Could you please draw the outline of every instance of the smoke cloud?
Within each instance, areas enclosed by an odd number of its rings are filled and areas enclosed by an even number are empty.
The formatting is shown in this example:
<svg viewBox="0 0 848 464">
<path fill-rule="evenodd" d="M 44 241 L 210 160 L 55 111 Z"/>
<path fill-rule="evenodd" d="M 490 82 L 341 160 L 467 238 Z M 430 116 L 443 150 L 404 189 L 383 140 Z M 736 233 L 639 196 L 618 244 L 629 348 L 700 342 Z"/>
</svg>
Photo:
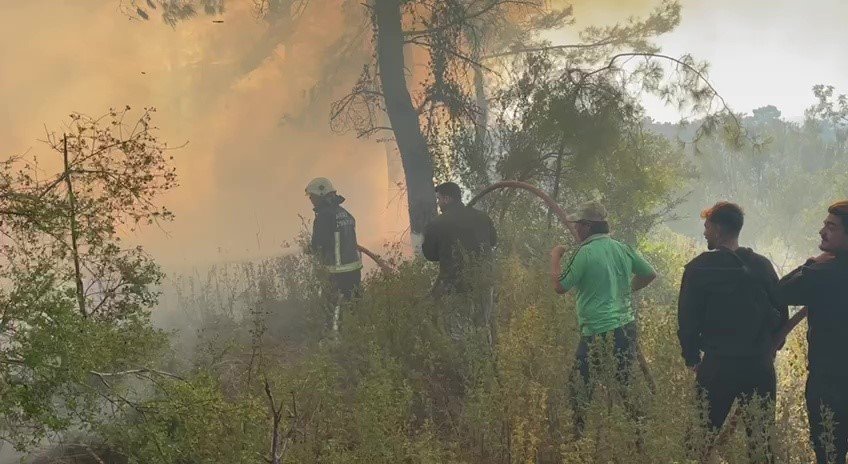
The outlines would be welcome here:
<svg viewBox="0 0 848 464">
<path fill-rule="evenodd" d="M 354 27 L 344 15 L 341 0 L 328 0 L 326 7 L 307 9 L 290 41 L 262 53 L 267 26 L 255 17 L 250 2 L 230 1 L 222 23 L 200 16 L 171 28 L 154 15 L 147 21 L 131 20 L 119 10 L 117 0 L 66 1 L 38 0 L 8 3 L 0 17 L 0 37 L 8 46 L 0 48 L 4 71 L 0 76 L 0 97 L 8 110 L 0 114 L 0 136 L 6 156 L 30 150 L 45 159 L 54 155 L 35 140 L 44 138 L 44 127 L 59 130 L 71 111 L 100 115 L 110 107 L 157 107 L 155 122 L 171 146 L 188 145 L 173 152 L 181 186 L 162 200 L 175 212 L 177 219 L 162 230 L 148 228 L 128 238 L 142 243 L 161 262 L 172 269 L 202 263 L 269 256 L 285 252 L 280 244 L 295 237 L 303 225 L 298 216 L 311 217 L 311 207 L 302 189 L 315 176 L 331 177 L 359 222 L 360 243 L 376 248 L 386 239 L 397 239 L 404 229 L 406 209 L 399 206 L 388 180 L 386 144 L 332 133 L 328 121 L 330 102 L 350 90 L 368 54 L 368 34 L 359 35 L 360 44 L 344 44 L 342 34 Z M 343 55 L 347 68 L 340 68 L 337 57 Z M 339 45 L 351 46 L 344 54 Z"/>
<path fill-rule="evenodd" d="M 311 217 L 311 209 L 302 189 L 313 176 L 331 177 L 359 222 L 360 243 L 377 249 L 383 241 L 403 238 L 407 220 L 404 202 L 391 179 L 397 179 L 397 162 L 387 167 L 387 145 L 376 140 L 357 140 L 353 134 L 332 134 L 328 120 L 330 103 L 349 91 L 371 52 L 370 31 L 360 3 L 342 0 L 311 2 L 296 24 L 296 31 L 278 45 L 267 47 L 268 25 L 255 17 L 251 1 L 229 0 L 221 24 L 204 15 L 170 27 L 153 12 L 149 21 L 132 20 L 119 9 L 120 0 L 36 0 L 4 4 L 0 22 L 0 37 L 8 46 L 0 48 L 0 96 L 8 109 L 0 114 L 0 138 L 5 156 L 31 150 L 48 158 L 54 155 L 36 140 L 43 137 L 45 127 L 57 130 L 72 110 L 97 115 L 112 107 L 157 107 L 155 119 L 163 138 L 173 146 L 189 143 L 174 153 L 181 185 L 163 200 L 176 214 L 175 222 L 165 225 L 166 231 L 150 228 L 128 238 L 142 243 L 167 267 L 176 268 L 219 261 L 263 257 L 286 252 L 280 245 L 296 236 L 303 226 L 298 216 Z M 653 0 L 578 0 L 572 3 L 577 23 L 570 33 L 592 24 L 610 24 L 634 15 L 644 15 L 659 3 Z M 411 62 L 412 84 L 423 70 Z M 393 144 L 389 149 L 389 158 L 398 156 Z"/>
</svg>

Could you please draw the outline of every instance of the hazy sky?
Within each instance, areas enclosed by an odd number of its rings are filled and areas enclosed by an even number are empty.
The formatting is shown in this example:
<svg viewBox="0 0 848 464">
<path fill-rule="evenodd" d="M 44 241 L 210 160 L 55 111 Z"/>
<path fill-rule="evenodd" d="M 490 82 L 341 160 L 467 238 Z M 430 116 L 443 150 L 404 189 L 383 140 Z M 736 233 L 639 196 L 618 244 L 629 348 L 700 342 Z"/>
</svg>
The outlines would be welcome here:
<svg viewBox="0 0 848 464">
<path fill-rule="evenodd" d="M 328 55 L 343 29 L 338 12 L 343 0 L 312 0 L 293 46 L 276 50 L 251 71 L 239 67 L 240 59 L 262 36 L 264 28 L 249 12 L 250 0 L 229 0 L 223 25 L 202 17 L 171 29 L 155 16 L 149 22 L 129 21 L 115 8 L 119 0 L 0 0 L 0 152 L 4 157 L 30 149 L 45 156 L 48 152 L 37 142 L 45 126 L 58 129 L 71 110 L 100 115 L 111 106 L 158 106 L 156 122 L 162 129 L 162 136 L 175 146 L 189 140 L 189 146 L 175 153 L 181 186 L 165 200 L 178 216 L 166 235 L 154 229 L 136 236 L 164 263 L 177 264 L 280 253 L 280 243 L 295 236 L 302 225 L 297 215 L 312 215 L 302 188 L 312 176 L 330 176 L 348 197 L 350 209 L 359 218 L 361 242 L 376 248 L 385 238 L 397 238 L 404 229 L 404 205 L 397 201 L 388 184 L 385 145 L 331 133 L 327 123 L 328 107 L 319 107 L 313 119 L 297 127 L 286 122 L 286 116 L 303 110 L 311 86 L 326 73 Z M 769 103 L 778 106 L 787 117 L 799 118 L 812 102 L 811 86 L 827 82 L 848 93 L 848 3 L 844 0 L 684 0 L 683 20 L 678 30 L 658 40 L 668 54 L 688 53 L 711 62 L 711 80 L 736 111 L 747 111 Z M 646 12 L 658 2 L 649 0 L 577 0 L 574 13 L 582 22 L 607 22 Z M 358 75 L 358 70 L 342 77 L 328 99 L 344 95 Z M 650 115 L 662 120 L 677 120 L 674 111 L 649 102 Z"/>
<path fill-rule="evenodd" d="M 687 52 L 711 63 L 710 77 L 713 83 L 735 111 L 748 111 L 769 104 L 777 106 L 787 118 L 802 119 L 804 110 L 813 103 L 812 86 L 819 83 L 835 85 L 843 93 L 848 91 L 848 0 L 683 0 L 683 19 L 678 29 L 658 40 L 665 52 L 677 56 Z M 649 111 L 656 119 L 677 120 L 675 112 L 658 104 L 650 104 Z"/>
</svg>

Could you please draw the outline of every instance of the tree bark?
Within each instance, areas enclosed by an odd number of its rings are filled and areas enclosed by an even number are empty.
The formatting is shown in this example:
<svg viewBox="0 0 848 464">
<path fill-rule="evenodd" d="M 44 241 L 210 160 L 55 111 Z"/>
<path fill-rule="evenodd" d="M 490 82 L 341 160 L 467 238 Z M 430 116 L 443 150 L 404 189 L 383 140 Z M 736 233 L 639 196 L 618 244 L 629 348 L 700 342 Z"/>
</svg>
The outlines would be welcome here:
<svg viewBox="0 0 848 464">
<path fill-rule="evenodd" d="M 87 317 L 85 301 L 85 295 L 83 286 L 78 243 L 78 234 L 76 218 L 76 200 L 73 189 L 67 144 L 67 135 L 63 136 L 63 152 L 64 176 L 68 192 L 69 212 L 72 255 L 74 265 L 75 275 L 76 294 L 80 313 L 83 317 Z"/>
<path fill-rule="evenodd" d="M 477 171 L 478 181 L 485 186 L 491 184 L 490 169 L 491 160 L 487 151 L 488 139 L 489 105 L 486 94 L 484 75 L 484 71 L 481 65 L 473 64 L 473 83 L 475 91 L 475 96 L 477 113 L 475 117 L 475 137 L 472 167 Z M 475 61 L 479 60 L 479 54 L 472 57 Z"/>
<path fill-rule="evenodd" d="M 265 392 L 269 402 L 269 409 L 271 413 L 272 421 L 272 440 L 270 454 L 270 458 L 265 461 L 269 464 L 282 464 L 282 448 L 284 448 L 281 444 L 281 425 L 283 404 L 279 404 L 279 408 L 275 403 L 275 401 L 268 381 L 265 377 L 264 382 Z"/>
<path fill-rule="evenodd" d="M 475 123 L 476 144 L 481 148 L 485 146 L 486 140 L 489 112 L 489 107 L 485 91 L 485 86 L 483 70 L 479 64 L 475 64 L 473 68 L 475 96 L 478 113 Z"/>
<path fill-rule="evenodd" d="M 388 115 L 400 153 L 405 176 L 407 199 L 413 247 L 416 253 L 420 253 L 420 247 L 425 226 L 436 214 L 434 184 L 433 186 L 434 170 L 426 141 L 421 131 L 418 115 L 413 105 L 406 81 L 404 56 L 403 52 L 404 42 L 402 27 L 401 5 L 399 0 L 375 0 L 374 11 L 376 30 L 377 58 L 381 84 Z"/>
<path fill-rule="evenodd" d="M 559 193 L 560 189 L 560 179 L 562 171 L 562 165 L 563 151 L 564 150 L 560 149 L 557 155 L 555 171 L 554 178 L 554 182 L 552 194 L 552 198 L 554 202 L 558 202 Z M 548 212 L 547 223 L 547 229 L 550 230 L 552 223 L 552 211 L 550 208 Z"/>
</svg>

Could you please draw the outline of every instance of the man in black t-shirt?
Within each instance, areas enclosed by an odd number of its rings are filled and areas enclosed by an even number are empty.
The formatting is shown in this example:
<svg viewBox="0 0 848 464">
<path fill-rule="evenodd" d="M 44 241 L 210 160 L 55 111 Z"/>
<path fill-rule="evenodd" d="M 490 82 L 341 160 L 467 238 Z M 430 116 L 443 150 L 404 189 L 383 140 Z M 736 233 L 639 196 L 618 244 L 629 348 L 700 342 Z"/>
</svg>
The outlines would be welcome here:
<svg viewBox="0 0 848 464">
<path fill-rule="evenodd" d="M 709 251 L 701 254 L 686 265 L 682 280 L 678 305 L 679 339 L 685 364 L 696 373 L 696 380 L 700 391 L 706 398 L 709 407 L 708 422 L 715 431 L 721 428 L 735 399 L 746 401 L 757 395 L 773 408 L 776 392 L 776 379 L 772 349 L 774 337 L 788 317 L 788 308 L 778 303 L 776 296 L 777 275 L 770 261 L 749 248 L 739 248 L 738 238 L 744 222 L 744 214 L 739 206 L 728 202 L 720 202 L 703 212 L 706 239 Z M 775 417 L 771 409 L 771 421 Z"/>
<path fill-rule="evenodd" d="M 806 398 L 811 435 L 818 463 L 845 464 L 848 451 L 848 199 L 831 205 L 820 232 L 821 242 L 819 247 L 824 253 L 808 260 L 805 264 L 785 276 L 779 283 L 779 296 L 786 304 L 807 306 L 808 315 L 808 378 L 806 388 Z M 830 423 L 833 441 L 829 440 L 828 425 L 825 412 L 833 415 Z"/>
</svg>

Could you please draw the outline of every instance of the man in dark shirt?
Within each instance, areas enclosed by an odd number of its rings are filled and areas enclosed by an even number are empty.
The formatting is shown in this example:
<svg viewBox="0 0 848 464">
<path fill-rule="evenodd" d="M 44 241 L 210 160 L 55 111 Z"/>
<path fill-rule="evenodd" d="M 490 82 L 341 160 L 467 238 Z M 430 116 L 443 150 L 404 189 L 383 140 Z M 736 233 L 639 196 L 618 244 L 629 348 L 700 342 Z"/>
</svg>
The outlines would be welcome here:
<svg viewBox="0 0 848 464">
<path fill-rule="evenodd" d="M 819 247 L 824 253 L 815 258 L 811 258 L 803 265 L 784 277 L 779 284 L 779 296 L 787 305 L 806 305 L 808 313 L 808 376 L 806 390 L 806 398 L 811 435 L 818 463 L 845 464 L 848 451 L 848 200 L 830 205 L 823 227 L 819 233 L 821 240 Z M 831 414 L 833 418 L 828 421 L 825 417 Z"/>
<path fill-rule="evenodd" d="M 720 202 L 702 213 L 709 252 L 702 253 L 685 266 L 678 304 L 679 338 L 685 364 L 695 372 L 699 390 L 706 398 L 709 408 L 709 423 L 715 431 L 721 428 L 735 399 L 748 400 L 755 394 L 773 405 L 776 392 L 776 378 L 771 349 L 774 336 L 788 316 L 787 307 L 778 304 L 776 296 L 777 275 L 770 261 L 748 248 L 739 248 L 738 238 L 744 222 L 744 214 L 740 207 L 732 203 Z"/>
<path fill-rule="evenodd" d="M 486 213 L 464 205 L 461 198 L 462 194 L 460 187 L 456 183 L 448 182 L 436 187 L 438 205 L 442 213 L 427 226 L 422 247 L 425 258 L 439 263 L 439 273 L 433 292 L 438 295 L 468 290 L 470 276 L 464 275 L 469 271 L 467 267 L 477 258 L 488 258 L 491 254 L 492 249 L 497 243 L 497 235 L 492 221 Z"/>
<path fill-rule="evenodd" d="M 491 325 L 493 289 L 489 273 L 492 250 L 497 244 L 497 235 L 492 221 L 486 213 L 463 204 L 461 188 L 456 183 L 449 182 L 436 186 L 437 202 L 442 214 L 437 217 L 426 227 L 422 247 L 425 258 L 439 263 L 439 273 L 432 291 L 433 297 L 440 298 L 448 295 L 472 297 L 472 315 L 451 314 L 447 316 L 455 321 L 449 325 L 453 339 L 460 338 L 465 324 L 458 319 L 474 319 L 476 325 L 485 327 Z"/>
</svg>

